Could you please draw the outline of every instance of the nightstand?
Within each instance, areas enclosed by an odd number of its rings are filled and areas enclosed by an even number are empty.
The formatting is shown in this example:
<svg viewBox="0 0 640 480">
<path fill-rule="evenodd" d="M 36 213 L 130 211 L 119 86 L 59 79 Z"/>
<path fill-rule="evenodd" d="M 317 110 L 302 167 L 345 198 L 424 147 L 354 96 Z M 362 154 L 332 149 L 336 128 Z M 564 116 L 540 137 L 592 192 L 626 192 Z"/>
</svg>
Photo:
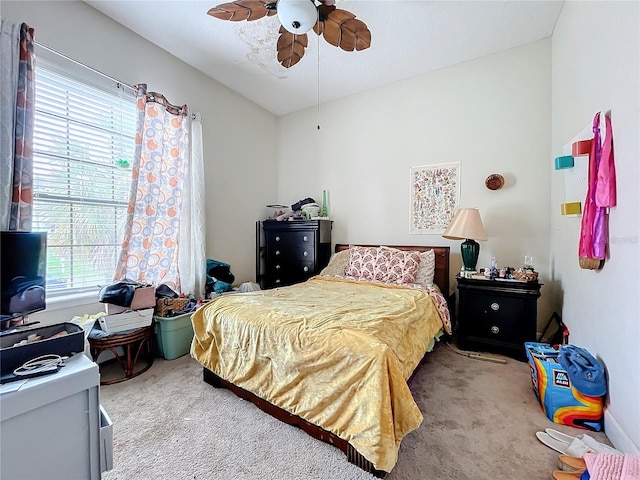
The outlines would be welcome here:
<svg viewBox="0 0 640 480">
<path fill-rule="evenodd" d="M 490 280 L 461 278 L 456 278 L 459 296 L 458 313 L 458 347 L 464 350 L 491 350 L 511 356 L 519 360 L 526 361 L 524 342 L 536 340 L 537 312 L 537 300 L 540 296 L 541 283 L 536 282 L 522 282 L 506 280 Z"/>
</svg>

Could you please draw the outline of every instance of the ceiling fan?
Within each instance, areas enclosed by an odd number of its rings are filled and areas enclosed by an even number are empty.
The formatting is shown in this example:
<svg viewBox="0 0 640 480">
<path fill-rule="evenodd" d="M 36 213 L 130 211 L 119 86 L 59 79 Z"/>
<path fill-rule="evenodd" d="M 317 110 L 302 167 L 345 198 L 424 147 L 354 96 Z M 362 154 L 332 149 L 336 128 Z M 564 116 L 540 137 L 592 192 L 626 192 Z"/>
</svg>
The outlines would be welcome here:
<svg viewBox="0 0 640 480">
<path fill-rule="evenodd" d="M 337 9 L 334 4 L 336 0 L 236 0 L 229 3 L 224 3 L 211 8 L 207 13 L 215 18 L 232 21 L 253 21 L 265 17 L 269 17 L 277 14 L 281 23 L 279 31 L 280 35 L 277 42 L 277 59 L 283 67 L 289 68 L 298 63 L 304 54 L 308 44 L 307 33 L 312 29 L 318 35 L 322 35 L 327 42 L 346 51 L 360 51 L 370 47 L 371 39 L 371 33 L 365 23 L 357 19 L 355 15 L 345 10 Z"/>
</svg>

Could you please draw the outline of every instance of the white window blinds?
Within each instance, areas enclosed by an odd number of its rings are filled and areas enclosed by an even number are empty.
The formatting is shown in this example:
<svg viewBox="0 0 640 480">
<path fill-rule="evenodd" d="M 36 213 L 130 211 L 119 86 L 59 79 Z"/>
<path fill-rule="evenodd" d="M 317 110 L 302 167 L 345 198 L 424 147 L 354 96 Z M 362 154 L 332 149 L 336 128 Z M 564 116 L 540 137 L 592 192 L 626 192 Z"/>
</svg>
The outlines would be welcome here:
<svg viewBox="0 0 640 480">
<path fill-rule="evenodd" d="M 38 65 L 36 73 L 36 94 L 34 138 L 34 184 L 33 231 L 48 231 L 47 266 L 47 295 L 54 296 L 92 290 L 111 282 L 120 250 L 124 229 L 131 182 L 131 167 L 133 163 L 136 122 L 135 100 L 131 92 L 125 93 L 121 86 L 113 85 L 110 91 L 83 83 Z"/>
</svg>

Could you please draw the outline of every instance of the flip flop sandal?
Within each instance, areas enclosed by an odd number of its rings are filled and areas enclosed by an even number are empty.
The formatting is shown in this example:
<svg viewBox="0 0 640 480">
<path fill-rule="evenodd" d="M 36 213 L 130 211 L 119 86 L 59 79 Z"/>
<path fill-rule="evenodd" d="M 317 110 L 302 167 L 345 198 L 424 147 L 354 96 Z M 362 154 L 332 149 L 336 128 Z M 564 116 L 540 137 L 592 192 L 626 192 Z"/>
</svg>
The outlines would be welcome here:
<svg viewBox="0 0 640 480">
<path fill-rule="evenodd" d="M 545 429 L 545 433 L 555 440 L 559 442 L 567 443 L 568 445 L 562 453 L 577 457 L 582 457 L 586 453 L 592 452 L 595 453 L 609 453 L 617 455 L 623 455 L 623 453 L 612 447 L 596 440 L 592 437 L 586 434 L 582 434 L 575 437 L 571 436 L 550 428 Z"/>
<path fill-rule="evenodd" d="M 552 449 L 562 454 L 578 457 L 581 457 L 590 450 L 579 440 L 574 439 L 574 443 L 570 444 L 557 439 L 544 432 L 536 432 L 536 436 L 540 442 Z"/>
<path fill-rule="evenodd" d="M 555 480 L 573 480 L 580 479 L 582 472 L 568 472 L 557 470 L 552 473 L 552 478 Z"/>
<path fill-rule="evenodd" d="M 568 443 L 558 440 L 547 433 L 543 432 L 536 432 L 536 436 L 540 442 L 552 449 L 562 454 L 566 454 L 567 446 L 568 448 Z"/>
<path fill-rule="evenodd" d="M 566 434 L 556 430 L 550 428 L 546 428 L 545 431 L 548 435 L 557 440 L 565 443 L 570 444 L 576 437 Z"/>
<path fill-rule="evenodd" d="M 596 440 L 592 437 L 586 434 L 583 434 L 578 437 L 583 443 L 596 453 L 606 453 L 623 456 L 623 452 L 622 452 L 608 445 L 603 443 Z"/>
<path fill-rule="evenodd" d="M 586 461 L 582 458 L 561 454 L 559 457 L 559 467 L 562 471 L 573 472 L 583 472 L 586 468 Z"/>
</svg>

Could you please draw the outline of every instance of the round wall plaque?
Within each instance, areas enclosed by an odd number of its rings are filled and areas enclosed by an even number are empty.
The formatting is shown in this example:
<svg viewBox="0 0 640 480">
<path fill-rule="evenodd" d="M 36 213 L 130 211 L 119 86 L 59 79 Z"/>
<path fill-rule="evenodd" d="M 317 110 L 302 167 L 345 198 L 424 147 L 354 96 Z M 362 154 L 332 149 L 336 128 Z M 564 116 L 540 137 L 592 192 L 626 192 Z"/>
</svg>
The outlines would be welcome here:
<svg viewBox="0 0 640 480">
<path fill-rule="evenodd" d="M 497 190 L 501 189 L 504 185 L 504 179 L 502 175 L 498 174 L 493 174 L 489 176 L 488 176 L 485 182 L 486 187 L 491 190 Z"/>
</svg>

